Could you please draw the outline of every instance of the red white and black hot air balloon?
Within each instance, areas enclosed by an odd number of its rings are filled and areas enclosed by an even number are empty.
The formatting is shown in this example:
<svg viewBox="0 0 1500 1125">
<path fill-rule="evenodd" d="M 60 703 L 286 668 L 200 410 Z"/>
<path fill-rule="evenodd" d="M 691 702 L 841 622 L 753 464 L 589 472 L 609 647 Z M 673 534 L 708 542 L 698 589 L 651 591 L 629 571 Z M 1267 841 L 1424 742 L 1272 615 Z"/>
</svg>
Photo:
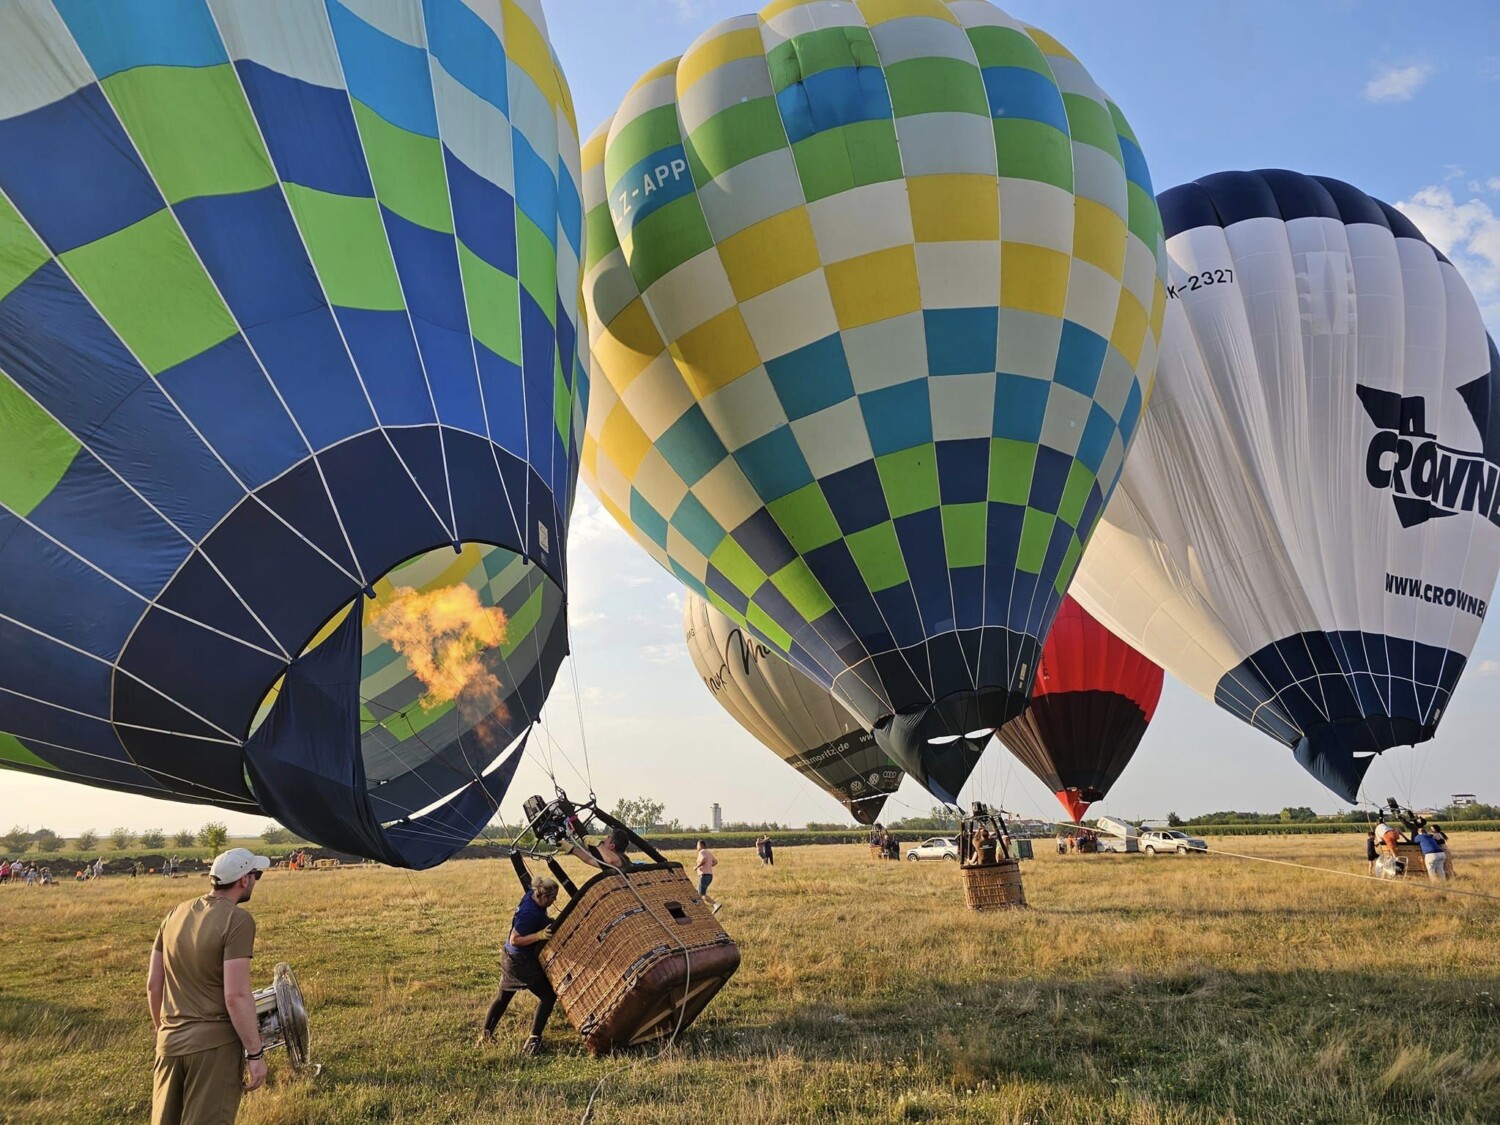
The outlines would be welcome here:
<svg viewBox="0 0 1500 1125">
<path fill-rule="evenodd" d="M 1052 790 L 1074 821 L 1079 821 L 1090 803 L 1100 800 L 1118 778 L 1136 750 L 1155 711 L 1163 686 L 1163 669 L 1110 632 L 1074 600 L 1066 596 L 1044 647 L 1028 710 L 999 729 L 1000 740 Z"/>
</svg>

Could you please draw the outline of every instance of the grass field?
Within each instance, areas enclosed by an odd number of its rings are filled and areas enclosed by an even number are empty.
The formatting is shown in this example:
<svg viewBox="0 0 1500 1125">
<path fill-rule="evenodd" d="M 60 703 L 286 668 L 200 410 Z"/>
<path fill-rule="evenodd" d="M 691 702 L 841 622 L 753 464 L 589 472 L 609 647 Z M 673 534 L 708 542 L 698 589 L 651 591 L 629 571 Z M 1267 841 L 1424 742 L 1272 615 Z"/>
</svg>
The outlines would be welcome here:
<svg viewBox="0 0 1500 1125">
<path fill-rule="evenodd" d="M 591 1122 L 986 1122 L 1034 1125 L 1185 1123 L 1475 1123 L 1500 1121 L 1500 983 L 1495 940 L 1500 914 L 1500 833 L 1454 837 L 1460 888 L 1496 898 L 1450 896 L 1226 857 L 1059 857 L 1044 848 L 1024 868 L 1029 911 L 976 914 L 964 910 L 954 864 L 874 864 L 861 846 L 784 847 L 770 870 L 745 851 L 724 851 L 715 891 L 728 905 L 719 917 L 744 950 L 741 972 L 671 1051 L 588 1058 L 559 1011 L 542 1058 L 518 1056 L 532 1001 L 520 998 L 489 1049 L 471 1043 L 495 982 L 498 948 L 518 891 L 508 863 L 470 860 L 418 875 L 377 868 L 267 876 L 251 904 L 260 926 L 255 981 L 264 985 L 276 960 L 292 962 L 307 994 L 320 1078 L 300 1079 L 273 1053 L 269 1088 L 246 1097 L 239 1121 L 262 1125 L 352 1125 L 367 1122 L 579 1122 L 597 1089 Z M 8 1125 L 145 1120 L 152 1041 L 144 1001 L 145 959 L 159 916 L 203 881 L 111 878 L 96 885 L 0 889 L 0 1121 Z M 1226 850 L 1363 872 L 1363 840 L 1331 836 L 1224 840 Z"/>
</svg>

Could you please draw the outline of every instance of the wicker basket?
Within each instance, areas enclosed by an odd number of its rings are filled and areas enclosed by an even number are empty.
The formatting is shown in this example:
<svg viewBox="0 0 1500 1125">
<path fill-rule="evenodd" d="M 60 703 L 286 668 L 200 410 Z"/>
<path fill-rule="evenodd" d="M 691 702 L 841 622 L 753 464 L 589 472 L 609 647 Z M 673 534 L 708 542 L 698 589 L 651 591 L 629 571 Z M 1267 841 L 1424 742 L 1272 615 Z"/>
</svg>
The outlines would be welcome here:
<svg viewBox="0 0 1500 1125">
<path fill-rule="evenodd" d="M 1405 861 L 1404 876 L 1413 877 L 1427 878 L 1427 871 L 1423 854 L 1419 845 L 1414 842 L 1398 842 L 1395 847 L 1395 857 Z"/>
<path fill-rule="evenodd" d="M 869 845 L 870 858 L 878 861 L 884 858 L 880 844 L 873 843 Z"/>
<path fill-rule="evenodd" d="M 966 903 L 970 909 L 980 910 L 1027 906 L 1018 861 L 1014 859 L 1002 859 L 993 864 L 961 867 Z"/>
<path fill-rule="evenodd" d="M 559 914 L 554 933 L 541 954 L 542 966 L 568 1018 L 594 1054 L 670 1035 L 691 1023 L 738 968 L 741 954 L 676 862 L 635 866 L 627 876 L 608 871 L 591 878 Z"/>
</svg>

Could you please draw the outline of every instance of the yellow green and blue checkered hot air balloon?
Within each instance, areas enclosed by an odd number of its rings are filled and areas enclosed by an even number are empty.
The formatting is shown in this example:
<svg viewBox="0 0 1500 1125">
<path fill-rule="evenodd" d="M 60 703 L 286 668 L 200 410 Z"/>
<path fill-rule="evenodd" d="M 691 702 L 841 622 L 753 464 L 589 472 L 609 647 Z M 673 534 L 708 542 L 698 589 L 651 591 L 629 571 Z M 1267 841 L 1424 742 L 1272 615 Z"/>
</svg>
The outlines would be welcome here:
<svg viewBox="0 0 1500 1125">
<path fill-rule="evenodd" d="M 940 797 L 953 800 L 991 731 L 1021 711 L 1053 616 L 1119 471 L 1150 387 L 1165 299 L 1161 227 L 1144 159 L 1125 117 L 1062 44 L 982 0 L 776 0 L 759 13 L 717 24 L 679 57 L 646 73 L 584 149 L 584 191 L 589 233 L 584 288 L 596 365 L 582 464 L 608 509 L 684 582 L 835 692 L 873 730 L 888 753 Z"/>
<path fill-rule="evenodd" d="M 6 0 L 0 4 L 0 765 L 123 790 L 271 814 L 309 838 L 393 863 L 423 867 L 450 854 L 487 820 L 513 769 L 503 750 L 533 722 L 566 651 L 563 550 L 582 426 L 579 153 L 574 115 L 536 0 Z M 415 662 L 420 646 L 385 639 L 372 627 L 393 601 L 443 594 L 490 632 L 465 649 L 464 682 L 435 697 Z"/>
</svg>

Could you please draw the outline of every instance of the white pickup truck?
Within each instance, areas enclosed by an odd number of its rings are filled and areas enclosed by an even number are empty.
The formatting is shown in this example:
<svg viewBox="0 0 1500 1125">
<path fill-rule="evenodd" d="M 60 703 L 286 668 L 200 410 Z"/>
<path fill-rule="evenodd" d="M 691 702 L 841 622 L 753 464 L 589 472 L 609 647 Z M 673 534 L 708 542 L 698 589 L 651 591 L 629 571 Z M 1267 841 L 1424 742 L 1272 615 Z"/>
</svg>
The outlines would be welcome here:
<svg viewBox="0 0 1500 1125">
<path fill-rule="evenodd" d="M 1208 850 L 1207 842 L 1200 838 L 1191 837 L 1180 830 L 1142 830 L 1139 839 L 1139 849 L 1146 854 L 1153 856 L 1159 853 L 1187 854 L 1193 852 L 1203 853 Z"/>
</svg>

